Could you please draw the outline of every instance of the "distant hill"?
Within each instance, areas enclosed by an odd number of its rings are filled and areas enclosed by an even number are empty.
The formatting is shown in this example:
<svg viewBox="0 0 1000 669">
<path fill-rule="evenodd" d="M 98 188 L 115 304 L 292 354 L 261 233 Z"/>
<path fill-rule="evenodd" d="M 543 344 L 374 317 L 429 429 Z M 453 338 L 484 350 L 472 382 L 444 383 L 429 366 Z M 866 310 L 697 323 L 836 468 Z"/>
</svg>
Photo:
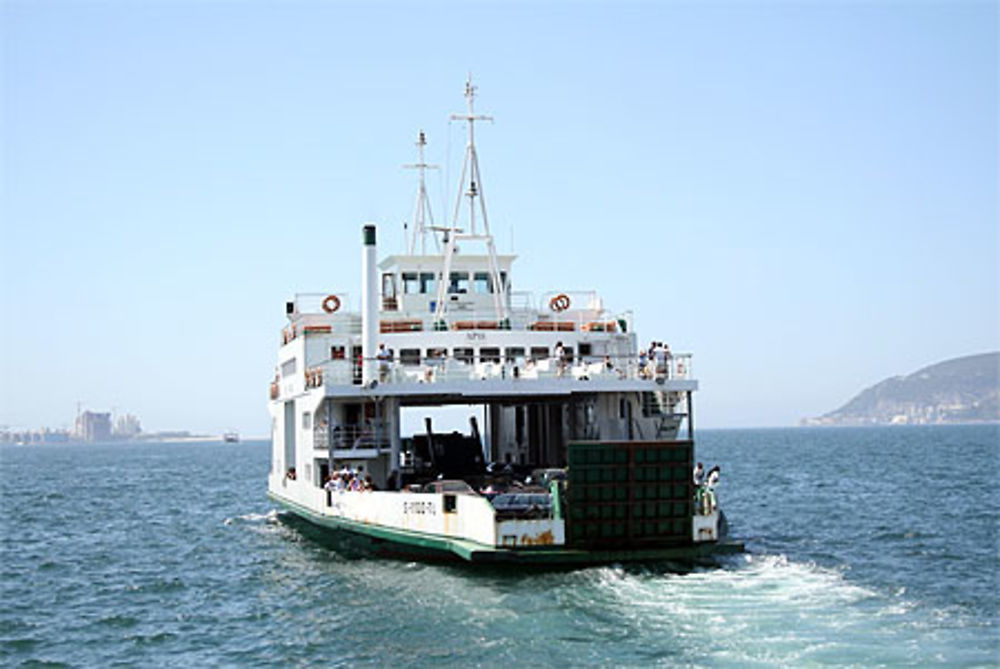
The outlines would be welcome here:
<svg viewBox="0 0 1000 669">
<path fill-rule="evenodd" d="M 909 375 L 889 378 L 863 391 L 840 408 L 817 418 L 811 418 L 801 421 L 805 425 L 944 424 L 955 423 L 1000 421 L 1000 351 L 952 359 L 929 366 Z"/>
</svg>

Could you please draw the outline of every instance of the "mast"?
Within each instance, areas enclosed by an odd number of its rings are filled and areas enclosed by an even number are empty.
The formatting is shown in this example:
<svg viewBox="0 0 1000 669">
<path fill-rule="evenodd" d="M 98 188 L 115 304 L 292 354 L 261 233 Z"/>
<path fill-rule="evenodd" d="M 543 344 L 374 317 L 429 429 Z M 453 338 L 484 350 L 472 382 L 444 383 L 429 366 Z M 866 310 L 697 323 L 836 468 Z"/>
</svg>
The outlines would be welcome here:
<svg viewBox="0 0 1000 669">
<path fill-rule="evenodd" d="M 413 220 L 414 224 L 409 246 L 409 254 L 413 256 L 416 252 L 417 239 L 420 238 L 420 249 L 421 255 L 426 255 L 426 237 L 428 229 L 435 229 L 428 196 L 425 184 L 425 169 L 439 169 L 437 165 L 427 164 L 424 159 L 424 148 L 427 144 L 425 132 L 421 129 L 418 134 L 416 145 L 418 149 L 418 162 L 414 164 L 409 164 L 402 166 L 407 169 L 418 169 L 419 182 Z M 436 249 L 440 254 L 440 245 L 436 233 L 433 237 Z M 430 227 L 425 223 L 430 220 Z"/>
<path fill-rule="evenodd" d="M 490 230 L 475 142 L 475 121 L 492 121 L 494 117 L 475 113 L 474 104 L 477 87 L 472 84 L 470 72 L 464 89 L 469 110 L 464 114 L 451 114 L 450 121 L 466 121 L 468 125 L 468 140 L 462 169 L 459 189 L 451 225 L 445 232 L 445 253 L 444 266 L 438 289 L 435 314 L 436 318 L 443 317 L 446 307 L 447 287 L 450 283 L 450 268 L 458 241 L 480 241 L 486 244 L 490 273 L 494 288 L 493 299 L 498 321 L 505 322 L 507 318 L 507 301 L 506 286 L 501 280 L 494 242 Z M 464 231 L 458 227 L 463 201 L 468 198 L 468 232 Z M 481 219 L 482 229 L 480 234 L 477 218 L 477 208 Z"/>
</svg>

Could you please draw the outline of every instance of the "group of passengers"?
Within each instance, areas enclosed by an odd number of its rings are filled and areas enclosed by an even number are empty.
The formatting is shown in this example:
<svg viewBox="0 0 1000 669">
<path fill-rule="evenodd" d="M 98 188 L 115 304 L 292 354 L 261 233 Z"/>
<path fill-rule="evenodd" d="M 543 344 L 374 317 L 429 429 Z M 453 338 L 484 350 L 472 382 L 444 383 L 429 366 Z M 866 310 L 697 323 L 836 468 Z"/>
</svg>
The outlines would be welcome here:
<svg viewBox="0 0 1000 669">
<path fill-rule="evenodd" d="M 350 469 L 345 467 L 328 475 L 323 487 L 325 490 L 334 492 L 355 491 L 370 491 L 377 490 L 370 475 L 365 475 L 359 470 Z"/>
<path fill-rule="evenodd" d="M 644 379 L 669 378 L 670 374 L 669 366 L 673 356 L 668 345 L 662 342 L 652 341 L 648 349 L 640 350 L 638 365 L 639 376 Z M 382 383 L 387 380 L 396 353 L 382 342 L 375 356 L 379 379 Z M 562 341 L 557 341 L 551 356 L 555 363 L 557 377 L 564 376 L 571 363 L 571 358 Z M 444 363 L 447 353 L 446 349 L 429 349 L 426 361 L 425 382 L 434 381 L 435 369 Z M 616 370 L 610 355 L 605 355 L 603 365 L 605 373 L 617 371 L 622 376 L 621 370 Z M 525 361 L 525 365 L 528 370 L 534 367 L 535 360 L 532 356 Z M 512 372 L 513 378 L 518 378 L 520 370 L 515 366 Z M 504 376 L 507 370 L 503 368 Z M 361 360 L 359 355 L 359 368 Z"/>
<path fill-rule="evenodd" d="M 673 356 L 668 345 L 662 342 L 652 341 L 648 349 L 640 351 L 639 358 L 639 373 L 640 377 L 645 379 L 660 378 L 669 378 L 669 363 Z"/>
<path fill-rule="evenodd" d="M 718 465 L 714 466 L 706 473 L 702 462 L 698 462 L 693 471 L 693 481 L 696 488 L 695 496 L 696 508 L 702 515 L 709 515 L 717 509 L 717 501 L 715 489 L 719 482 L 721 469 Z"/>
</svg>

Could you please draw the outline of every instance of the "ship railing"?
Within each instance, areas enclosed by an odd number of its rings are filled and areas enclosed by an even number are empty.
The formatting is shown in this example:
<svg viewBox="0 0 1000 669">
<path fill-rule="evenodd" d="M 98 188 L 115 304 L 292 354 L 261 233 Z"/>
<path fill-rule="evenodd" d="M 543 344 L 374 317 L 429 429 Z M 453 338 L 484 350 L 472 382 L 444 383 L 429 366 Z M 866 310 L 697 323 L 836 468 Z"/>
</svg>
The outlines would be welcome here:
<svg viewBox="0 0 1000 669">
<path fill-rule="evenodd" d="M 395 322 L 408 323 L 415 322 L 419 323 L 418 329 L 438 331 L 462 331 L 473 330 L 486 331 L 499 330 L 565 332 L 602 332 L 615 333 L 630 332 L 632 324 L 631 312 L 616 314 L 600 308 L 571 308 L 561 311 L 554 311 L 548 308 L 508 308 L 505 319 L 498 319 L 496 312 L 491 309 L 481 310 L 447 311 L 440 319 L 430 315 L 401 315 L 396 321 L 383 319 L 383 331 L 397 331 L 386 325 Z"/>
<path fill-rule="evenodd" d="M 349 450 L 380 449 L 390 448 L 388 424 L 384 421 L 376 421 L 365 425 L 348 425 L 344 426 L 336 425 L 332 429 L 325 423 L 319 423 L 313 427 L 313 448 L 320 449 Z"/>
<path fill-rule="evenodd" d="M 294 297 L 294 310 L 292 315 L 299 316 L 334 314 L 340 313 L 345 314 L 351 313 L 351 297 L 349 292 L 333 292 L 331 293 L 296 293 Z"/>
<path fill-rule="evenodd" d="M 509 294 L 506 319 L 499 319 L 494 309 L 472 310 L 446 310 L 442 318 L 438 320 L 433 313 L 419 313 L 400 311 L 380 314 L 380 329 L 385 333 L 400 332 L 444 330 L 485 330 L 607 332 L 632 332 L 632 314 L 628 311 L 616 314 L 606 310 L 600 297 L 593 291 L 544 292 L 536 306 L 532 292 L 517 291 Z M 348 293 L 297 293 L 288 313 L 290 322 L 282 331 L 282 343 L 287 344 L 303 334 L 333 332 L 340 334 L 359 334 L 361 330 L 361 313 L 350 309 L 350 297 Z"/>
<path fill-rule="evenodd" d="M 658 367 L 655 361 L 647 361 L 645 365 L 640 364 L 640 359 L 632 356 L 599 358 L 590 356 L 563 362 L 551 357 L 542 359 L 518 358 L 514 360 L 471 360 L 445 356 L 405 362 L 374 359 L 378 382 L 384 384 L 427 384 L 462 381 L 563 379 L 581 381 L 636 379 L 660 380 L 693 378 L 690 353 L 678 353 L 667 359 L 666 364 Z M 311 368 L 310 378 L 315 386 L 360 384 L 360 378 L 350 361 L 337 360 Z"/>
<path fill-rule="evenodd" d="M 357 335 L 362 331 L 361 318 L 358 313 L 346 312 L 322 313 L 301 313 L 289 314 L 291 322 L 281 330 L 281 340 L 283 345 L 291 342 L 302 335 L 313 334 L 327 334 L 335 332 L 339 334 Z"/>
</svg>

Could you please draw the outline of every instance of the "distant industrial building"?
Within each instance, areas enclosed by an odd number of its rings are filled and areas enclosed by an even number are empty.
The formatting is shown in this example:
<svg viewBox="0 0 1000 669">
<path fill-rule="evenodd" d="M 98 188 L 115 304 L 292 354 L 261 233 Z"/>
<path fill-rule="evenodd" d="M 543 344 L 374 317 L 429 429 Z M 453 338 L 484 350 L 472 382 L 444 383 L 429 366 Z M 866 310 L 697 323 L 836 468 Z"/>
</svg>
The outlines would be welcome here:
<svg viewBox="0 0 1000 669">
<path fill-rule="evenodd" d="M 113 436 L 117 439 L 129 439 L 134 438 L 142 432 L 141 425 L 138 417 L 132 414 L 125 414 L 118 417 L 114 424 Z"/>
<path fill-rule="evenodd" d="M 78 415 L 74 433 L 77 439 L 88 442 L 106 441 L 112 439 L 111 413 L 84 411 Z"/>
<path fill-rule="evenodd" d="M 34 430 L 11 430 L 4 427 L 0 427 L 0 443 L 14 443 L 19 444 L 42 443 L 67 443 L 70 439 L 70 434 L 68 430 L 56 430 L 45 428 Z"/>
</svg>

